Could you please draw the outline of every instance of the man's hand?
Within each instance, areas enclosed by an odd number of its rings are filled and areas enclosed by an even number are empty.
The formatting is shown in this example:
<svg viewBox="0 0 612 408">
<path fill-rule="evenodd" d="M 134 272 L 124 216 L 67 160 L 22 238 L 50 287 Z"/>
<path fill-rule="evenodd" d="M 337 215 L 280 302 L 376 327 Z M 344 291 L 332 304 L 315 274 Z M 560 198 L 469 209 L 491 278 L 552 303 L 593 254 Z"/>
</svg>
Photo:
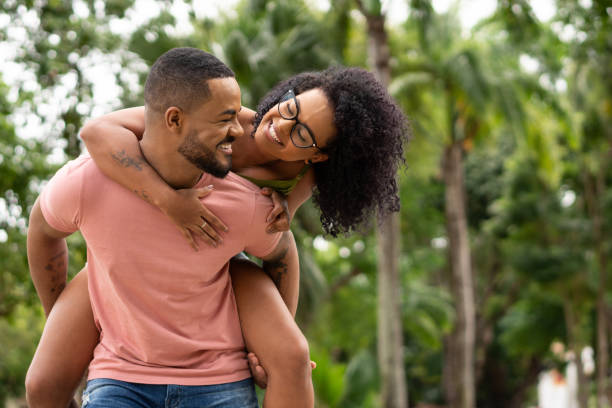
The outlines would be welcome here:
<svg viewBox="0 0 612 408">
<path fill-rule="evenodd" d="M 262 389 L 266 389 L 268 380 L 267 374 L 264 368 L 260 364 L 259 360 L 255 354 L 250 351 L 247 356 L 249 367 L 255 383 L 258 387 Z M 314 370 L 317 366 L 315 362 L 311 360 L 311 369 Z"/>
<path fill-rule="evenodd" d="M 254 353 L 250 352 L 247 356 L 250 370 L 254 381 L 257 386 L 262 389 L 266 389 L 268 379 L 267 374 L 263 367 L 259 363 L 258 359 Z"/>
<path fill-rule="evenodd" d="M 268 224 L 266 228 L 266 232 L 271 233 L 288 231 L 290 226 L 290 214 L 288 206 L 287 197 L 268 187 L 261 188 L 261 193 L 271 198 L 273 202 L 273 208 L 268 215 L 267 220 Z"/>
</svg>

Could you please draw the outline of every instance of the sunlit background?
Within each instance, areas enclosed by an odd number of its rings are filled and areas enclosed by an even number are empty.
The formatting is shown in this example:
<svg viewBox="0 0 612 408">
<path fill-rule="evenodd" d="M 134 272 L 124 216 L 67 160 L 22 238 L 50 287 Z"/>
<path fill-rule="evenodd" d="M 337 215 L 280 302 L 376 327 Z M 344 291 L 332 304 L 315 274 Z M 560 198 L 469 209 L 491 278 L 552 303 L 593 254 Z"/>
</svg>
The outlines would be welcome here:
<svg viewBox="0 0 612 408">
<path fill-rule="evenodd" d="M 0 406 L 23 407 L 24 377 L 45 321 L 28 273 L 25 245 L 28 212 L 45 182 L 59 166 L 84 151 L 77 133 L 85 121 L 118 108 L 142 105 L 142 86 L 148 68 L 160 54 L 176 46 L 195 46 L 216 54 L 236 72 L 245 105 L 252 108 L 273 84 L 296 73 L 340 64 L 362 66 L 380 74 L 367 47 L 375 34 L 367 22 L 383 16 L 389 45 L 390 92 L 410 118 L 413 136 L 400 177 L 402 209 L 394 224 L 401 238 L 399 254 L 381 253 L 375 228 L 332 239 L 322 233 L 317 210 L 311 203 L 301 208 L 291 226 L 299 246 L 301 262 L 301 295 L 297 321 L 309 340 L 313 359 L 319 364 L 313 375 L 318 407 L 521 408 L 610 408 L 610 349 L 612 298 L 607 277 L 612 256 L 612 33 L 612 3 L 608 0 L 347 0 L 101 1 L 3 0 L 0 13 Z M 381 329 L 378 311 L 386 301 L 394 302 L 399 314 L 386 317 L 401 326 L 399 338 Z M 85 264 L 84 242 L 78 235 L 69 239 L 71 277 Z M 446 210 L 458 204 L 447 193 L 455 188 L 462 192 L 461 231 L 457 235 Z M 458 168 L 464 178 L 454 182 L 446 170 L 450 151 L 461 151 Z M 395 276 L 398 299 L 378 293 L 379 281 Z M 380 258 L 397 256 L 397 270 L 382 271 Z M 393 363 L 381 358 L 379 345 L 393 343 Z M 468 267 L 459 267 L 458 254 L 469 259 Z M 386 373 L 399 369 L 399 382 Z"/>
</svg>

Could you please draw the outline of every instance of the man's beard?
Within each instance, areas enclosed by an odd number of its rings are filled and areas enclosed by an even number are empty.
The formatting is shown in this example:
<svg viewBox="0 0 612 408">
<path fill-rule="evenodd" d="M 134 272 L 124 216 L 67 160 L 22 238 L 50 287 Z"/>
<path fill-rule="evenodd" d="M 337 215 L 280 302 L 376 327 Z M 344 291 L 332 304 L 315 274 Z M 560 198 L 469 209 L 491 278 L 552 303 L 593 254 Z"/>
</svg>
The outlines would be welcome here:
<svg viewBox="0 0 612 408">
<path fill-rule="evenodd" d="M 184 142 L 178 147 L 178 152 L 182 154 L 185 158 L 201 170 L 214 176 L 214 177 L 221 178 L 225 177 L 231 168 L 231 156 L 228 157 L 228 164 L 224 165 L 217 160 L 215 153 L 197 141 L 195 136 L 195 132 L 191 132 L 186 136 Z M 220 143 L 233 141 L 233 137 L 229 137 L 220 142 Z"/>
</svg>

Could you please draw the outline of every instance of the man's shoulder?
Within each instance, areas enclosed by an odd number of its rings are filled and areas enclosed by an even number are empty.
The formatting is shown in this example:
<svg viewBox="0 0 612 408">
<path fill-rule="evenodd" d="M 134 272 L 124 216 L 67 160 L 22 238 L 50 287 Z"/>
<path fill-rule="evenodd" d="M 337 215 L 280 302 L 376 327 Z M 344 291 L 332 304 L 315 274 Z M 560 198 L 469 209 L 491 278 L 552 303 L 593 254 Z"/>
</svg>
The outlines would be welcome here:
<svg viewBox="0 0 612 408">
<path fill-rule="evenodd" d="M 77 173 L 86 173 L 91 174 L 100 173 L 100 172 L 92 158 L 88 154 L 84 154 L 68 162 L 61 167 L 56 174 L 64 174 L 67 176 L 71 176 Z"/>
<path fill-rule="evenodd" d="M 81 180 L 83 172 L 87 171 L 91 159 L 85 156 L 79 156 L 79 157 L 68 162 L 58 169 L 49 181 L 47 187 L 42 191 L 45 193 L 50 190 L 57 190 L 60 186 L 64 186 L 68 184 L 73 185 Z"/>
<path fill-rule="evenodd" d="M 93 170 L 91 157 L 81 156 L 63 165 L 48 182 L 40 194 L 40 206 L 44 216 L 48 223 L 55 229 L 66 232 L 73 232 L 79 228 L 82 211 L 82 207 L 83 187 L 87 184 L 84 182 L 92 177 L 88 173 Z"/>
<path fill-rule="evenodd" d="M 40 195 L 57 194 L 69 194 L 74 196 L 76 194 L 80 197 L 89 192 L 88 186 L 93 186 L 97 189 L 106 184 L 102 183 L 106 178 L 89 155 L 82 155 L 64 164 L 54 175 L 49 181 Z"/>
</svg>

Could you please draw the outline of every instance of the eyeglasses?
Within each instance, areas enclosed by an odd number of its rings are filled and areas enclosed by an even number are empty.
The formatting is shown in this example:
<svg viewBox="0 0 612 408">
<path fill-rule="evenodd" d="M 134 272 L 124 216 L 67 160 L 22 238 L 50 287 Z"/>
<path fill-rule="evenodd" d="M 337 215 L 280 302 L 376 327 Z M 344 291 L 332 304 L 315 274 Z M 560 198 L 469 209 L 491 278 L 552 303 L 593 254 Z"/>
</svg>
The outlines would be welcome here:
<svg viewBox="0 0 612 408">
<path fill-rule="evenodd" d="M 308 126 L 297 119 L 300 111 L 300 105 L 293 90 L 289 90 L 280 100 L 278 106 L 278 112 L 283 119 L 290 120 L 295 120 L 295 124 L 291 130 L 290 137 L 291 140 L 294 145 L 299 148 L 309 148 L 313 147 L 321 150 L 318 146 L 312 133 Z"/>
</svg>

